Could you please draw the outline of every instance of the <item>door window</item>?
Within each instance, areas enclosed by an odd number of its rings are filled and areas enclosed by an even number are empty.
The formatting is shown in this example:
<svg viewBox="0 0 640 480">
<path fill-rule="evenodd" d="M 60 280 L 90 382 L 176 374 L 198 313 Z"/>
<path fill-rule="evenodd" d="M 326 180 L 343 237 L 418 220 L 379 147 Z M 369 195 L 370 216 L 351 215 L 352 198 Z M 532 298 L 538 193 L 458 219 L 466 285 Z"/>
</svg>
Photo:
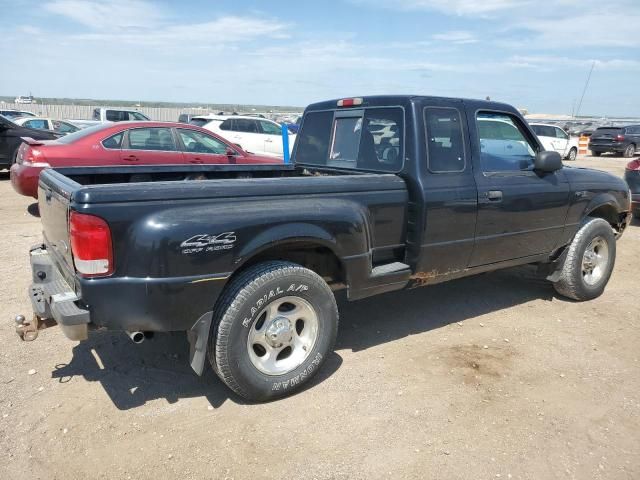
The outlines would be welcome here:
<svg viewBox="0 0 640 480">
<path fill-rule="evenodd" d="M 561 129 L 557 127 L 553 127 L 555 128 L 555 137 L 563 140 L 567 140 L 568 139 L 568 135 Z"/>
<path fill-rule="evenodd" d="M 232 125 L 233 120 L 231 119 L 227 119 L 221 123 L 219 128 L 222 130 L 229 130 L 229 131 L 233 130 L 233 123 Z M 203 125 L 199 125 L 197 126 L 201 126 Z M 193 124 L 193 119 L 192 122 Z"/>
<path fill-rule="evenodd" d="M 256 121 L 249 119 L 235 119 L 233 123 L 233 130 L 236 131 L 246 133 L 259 133 L 258 130 Z"/>
<path fill-rule="evenodd" d="M 260 126 L 262 131 L 262 133 L 272 135 L 281 135 L 282 133 L 282 128 L 277 125 L 270 122 L 264 121 L 259 121 Z"/>
<path fill-rule="evenodd" d="M 224 143 L 213 137 L 194 130 L 182 129 L 178 129 L 180 136 L 185 148 L 183 151 L 193 153 L 201 153 L 221 155 L 225 155 L 228 148 L 231 148 Z"/>
<path fill-rule="evenodd" d="M 424 109 L 424 117 L 426 132 L 427 154 L 427 163 L 429 171 L 436 173 L 459 172 L 465 170 L 465 160 L 462 125 L 459 112 L 452 108 L 429 108 Z"/>
<path fill-rule="evenodd" d="M 177 149 L 170 128 L 141 128 L 129 130 L 128 137 L 129 149 L 136 150 L 172 151 L 176 151 Z"/>
<path fill-rule="evenodd" d="M 476 121 L 479 139 L 481 167 L 484 172 L 516 171 L 531 170 L 533 167 L 537 146 L 533 140 L 529 138 L 526 132 L 516 119 L 509 114 L 489 112 L 478 112 Z"/>
</svg>

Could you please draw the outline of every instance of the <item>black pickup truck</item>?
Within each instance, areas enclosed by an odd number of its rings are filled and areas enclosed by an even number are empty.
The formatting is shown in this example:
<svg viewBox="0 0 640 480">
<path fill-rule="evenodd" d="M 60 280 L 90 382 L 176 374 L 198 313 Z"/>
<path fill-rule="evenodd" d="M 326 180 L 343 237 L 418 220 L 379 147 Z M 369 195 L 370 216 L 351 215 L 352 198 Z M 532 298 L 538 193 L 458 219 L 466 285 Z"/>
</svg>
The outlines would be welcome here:
<svg viewBox="0 0 640 480">
<path fill-rule="evenodd" d="M 546 152 L 519 112 L 509 105 L 494 102 L 419 96 L 378 96 L 328 101 L 311 105 L 305 111 L 293 155 L 295 166 L 211 165 L 48 169 L 39 178 L 39 205 L 45 241 L 30 250 L 33 282 L 29 292 L 36 318 L 17 327 L 24 334 L 53 318 L 70 339 L 85 340 L 90 329 L 126 330 L 135 342 L 144 340 L 146 332 L 186 331 L 191 347 L 190 365 L 200 375 L 207 359 L 220 378 L 240 396 L 253 400 L 273 399 L 296 391 L 316 373 L 334 344 L 339 323 L 334 290 L 345 288 L 351 300 L 410 287 L 421 286 L 517 265 L 536 263 L 562 296 L 584 301 L 601 295 L 615 266 L 616 240 L 629 223 L 630 193 L 623 179 L 595 170 L 564 167 L 557 152 Z"/>
</svg>

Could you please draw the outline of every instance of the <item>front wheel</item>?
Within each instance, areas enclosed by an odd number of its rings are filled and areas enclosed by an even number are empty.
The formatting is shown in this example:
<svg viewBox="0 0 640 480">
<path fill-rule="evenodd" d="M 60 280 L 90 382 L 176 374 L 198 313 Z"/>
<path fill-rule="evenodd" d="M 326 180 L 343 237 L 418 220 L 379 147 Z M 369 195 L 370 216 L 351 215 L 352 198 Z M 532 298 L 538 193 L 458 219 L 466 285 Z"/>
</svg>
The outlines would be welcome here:
<svg viewBox="0 0 640 480">
<path fill-rule="evenodd" d="M 574 148 L 571 148 L 567 156 L 567 159 L 570 161 L 575 161 L 577 157 L 577 150 L 574 146 Z"/>
<path fill-rule="evenodd" d="M 599 157 L 601 156 L 602 152 L 592 151 L 592 156 Z"/>
<path fill-rule="evenodd" d="M 249 268 L 230 282 L 217 304 L 214 314 L 215 325 L 209 341 L 209 359 L 213 368 L 224 383 L 240 396 L 251 401 L 265 401 L 285 396 L 296 392 L 313 377 L 333 348 L 338 328 L 338 312 L 334 295 L 325 281 L 314 272 L 294 263 L 274 261 L 258 264 Z"/>
<path fill-rule="evenodd" d="M 569 247 L 558 281 L 554 283 L 555 290 L 563 296 L 580 301 L 590 300 L 602 294 L 609 280 L 615 263 L 616 251 L 616 242 L 611 225 L 605 219 L 595 218 L 590 218 L 578 231 Z"/>
</svg>

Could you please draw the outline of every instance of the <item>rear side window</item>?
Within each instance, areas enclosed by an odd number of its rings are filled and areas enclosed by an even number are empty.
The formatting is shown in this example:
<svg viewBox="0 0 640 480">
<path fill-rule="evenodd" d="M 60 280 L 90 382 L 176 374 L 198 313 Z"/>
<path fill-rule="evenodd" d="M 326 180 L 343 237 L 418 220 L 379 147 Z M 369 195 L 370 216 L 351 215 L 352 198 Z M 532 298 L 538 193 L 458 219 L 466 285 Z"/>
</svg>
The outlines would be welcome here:
<svg viewBox="0 0 640 480">
<path fill-rule="evenodd" d="M 119 111 L 115 110 L 107 110 L 106 113 L 106 120 L 116 122 L 128 120 L 128 116 L 126 112 Z"/>
<path fill-rule="evenodd" d="M 24 125 L 30 128 L 38 129 L 42 129 L 44 130 L 48 129 L 48 125 L 47 120 L 39 119 L 34 119 L 28 121 L 24 123 Z"/>
<path fill-rule="evenodd" d="M 534 159 L 537 147 L 528 137 L 524 129 L 513 115 L 495 112 L 478 112 L 476 122 L 479 139 L 481 167 L 484 172 L 516 171 L 529 170 L 533 168 Z"/>
<path fill-rule="evenodd" d="M 128 137 L 129 149 L 136 150 L 177 151 L 170 128 L 140 128 L 129 130 Z"/>
<path fill-rule="evenodd" d="M 124 132 L 120 132 L 102 141 L 103 147 L 109 149 L 120 149 L 122 146 L 122 141 L 124 136 Z"/>
<path fill-rule="evenodd" d="M 222 130 L 226 130 L 229 131 L 233 130 L 233 126 L 232 124 L 233 120 L 231 119 L 227 119 L 221 123 L 219 128 Z M 203 125 L 198 125 L 201 126 Z"/>
<path fill-rule="evenodd" d="M 459 111 L 453 108 L 435 108 L 429 107 L 424 109 L 424 118 L 426 131 L 427 149 L 427 163 L 429 171 L 437 173 L 462 172 L 465 168 L 465 157 L 462 125 Z"/>
<path fill-rule="evenodd" d="M 320 112 L 311 112 L 306 114 L 303 121 L 303 128 L 301 133 L 298 137 L 298 143 L 296 147 L 296 160 L 306 164 L 321 165 L 326 165 L 327 161 L 331 134 L 331 128 L 333 117 L 333 111 L 324 111 Z"/>
<path fill-rule="evenodd" d="M 304 118 L 296 152 L 296 162 L 341 168 L 396 172 L 402 168 L 402 158 L 404 134 L 404 111 L 398 107 L 390 108 L 370 108 L 363 110 L 328 112 L 310 112 Z"/>
</svg>

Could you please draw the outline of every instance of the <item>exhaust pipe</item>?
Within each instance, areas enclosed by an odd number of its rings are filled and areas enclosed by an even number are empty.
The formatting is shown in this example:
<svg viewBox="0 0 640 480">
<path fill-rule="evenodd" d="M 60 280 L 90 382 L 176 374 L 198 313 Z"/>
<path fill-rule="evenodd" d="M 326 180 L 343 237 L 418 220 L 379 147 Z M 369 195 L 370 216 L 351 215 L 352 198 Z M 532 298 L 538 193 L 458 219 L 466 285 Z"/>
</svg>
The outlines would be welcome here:
<svg viewBox="0 0 640 480">
<path fill-rule="evenodd" d="M 145 336 L 144 332 L 140 331 L 136 331 L 130 332 L 132 331 L 127 331 L 126 333 L 135 344 L 140 344 L 145 340 Z"/>
</svg>

